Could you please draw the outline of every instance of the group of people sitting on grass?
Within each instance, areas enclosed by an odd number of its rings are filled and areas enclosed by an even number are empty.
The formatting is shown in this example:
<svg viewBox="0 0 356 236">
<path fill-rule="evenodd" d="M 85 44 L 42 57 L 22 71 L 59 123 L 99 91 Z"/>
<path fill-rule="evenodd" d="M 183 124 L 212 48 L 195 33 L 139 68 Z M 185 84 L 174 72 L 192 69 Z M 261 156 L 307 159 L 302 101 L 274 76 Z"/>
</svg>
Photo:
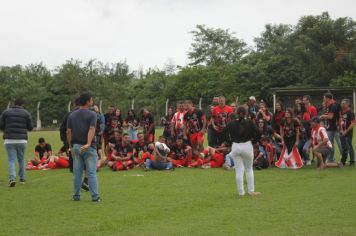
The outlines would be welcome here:
<svg viewBox="0 0 356 236">
<path fill-rule="evenodd" d="M 231 148 L 231 140 L 228 134 L 228 123 L 237 118 L 235 102 L 229 106 L 225 104 L 225 98 L 221 96 L 214 98 L 209 110 L 205 113 L 195 107 L 191 101 L 183 101 L 178 103 L 176 109 L 169 108 L 168 114 L 160 119 L 160 123 L 164 128 L 163 134 L 155 141 L 155 124 L 153 115 L 148 109 L 143 109 L 140 115 L 136 116 L 134 110 L 129 110 L 124 120 L 121 114 L 121 110 L 111 106 L 106 114 L 101 114 L 97 105 L 92 108 L 97 114 L 96 132 L 95 136 L 98 154 L 97 169 L 106 166 L 115 171 L 128 170 L 137 167 L 141 167 L 146 170 L 171 170 L 182 167 L 195 168 L 223 168 L 229 170 L 235 166 L 230 154 Z M 247 103 L 241 105 L 246 109 L 246 119 L 251 119 L 259 130 L 259 136 L 254 145 L 254 167 L 259 170 L 275 166 L 282 168 L 288 168 L 297 169 L 316 161 L 318 168 L 322 169 L 329 166 L 344 167 L 349 154 L 351 167 L 354 163 L 354 151 L 352 143 L 353 128 L 356 124 L 354 114 L 351 110 L 349 99 L 344 99 L 339 103 L 333 99 L 333 94 L 327 93 L 323 97 L 322 105 L 319 110 L 311 104 L 310 96 L 306 95 L 300 98 L 296 98 L 294 106 L 285 109 L 282 102 L 276 101 L 274 113 L 268 110 L 266 103 L 262 101 L 257 105 L 255 97 L 251 96 Z M 42 137 L 35 149 L 35 158 L 28 162 L 27 169 L 44 169 L 71 168 L 71 155 L 68 151 L 65 132 L 66 128 L 66 121 L 64 121 L 61 130 L 61 138 L 64 144 L 57 156 L 53 154 L 51 147 Z M 336 140 L 342 160 L 336 164 L 335 157 L 334 139 Z M 207 132 L 208 146 L 203 146 Z"/>
</svg>

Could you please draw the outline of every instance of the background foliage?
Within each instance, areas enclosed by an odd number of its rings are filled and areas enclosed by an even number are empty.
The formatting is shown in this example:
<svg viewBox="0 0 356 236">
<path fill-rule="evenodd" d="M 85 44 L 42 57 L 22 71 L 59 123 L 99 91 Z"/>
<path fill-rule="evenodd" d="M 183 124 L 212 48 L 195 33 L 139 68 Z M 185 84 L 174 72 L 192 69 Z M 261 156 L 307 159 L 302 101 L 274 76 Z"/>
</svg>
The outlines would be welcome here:
<svg viewBox="0 0 356 236">
<path fill-rule="evenodd" d="M 87 62 L 71 59 L 51 71 L 42 64 L 33 64 L 25 66 L 0 67 L 0 110 L 5 109 L 8 103 L 18 97 L 22 97 L 26 99 L 27 108 L 35 115 L 36 102 L 41 101 L 42 123 L 46 126 L 51 125 L 53 120 L 61 120 L 67 109 L 67 104 L 82 91 L 91 91 L 95 96 L 96 101 L 103 100 L 103 108 L 111 104 L 120 107 L 124 114 L 130 106 L 131 100 L 135 98 L 135 108 L 149 107 L 155 114 L 163 115 L 165 102 L 168 97 L 172 106 L 175 101 L 185 99 L 192 99 L 196 104 L 202 96 L 204 104 L 208 104 L 213 96 L 224 94 L 231 103 L 238 95 L 244 101 L 248 96 L 252 95 L 271 103 L 271 88 L 276 87 L 299 86 L 356 86 L 356 22 L 348 17 L 332 19 L 327 12 L 316 16 L 302 16 L 296 25 L 266 25 L 264 31 L 256 38 L 254 47 L 249 47 L 232 32 L 227 29 L 211 28 L 204 25 L 198 25 L 192 32 L 193 39 L 188 54 L 190 64 L 185 67 L 170 65 L 163 69 L 151 68 L 147 71 L 132 71 L 126 62 L 107 64 L 94 60 Z"/>
</svg>

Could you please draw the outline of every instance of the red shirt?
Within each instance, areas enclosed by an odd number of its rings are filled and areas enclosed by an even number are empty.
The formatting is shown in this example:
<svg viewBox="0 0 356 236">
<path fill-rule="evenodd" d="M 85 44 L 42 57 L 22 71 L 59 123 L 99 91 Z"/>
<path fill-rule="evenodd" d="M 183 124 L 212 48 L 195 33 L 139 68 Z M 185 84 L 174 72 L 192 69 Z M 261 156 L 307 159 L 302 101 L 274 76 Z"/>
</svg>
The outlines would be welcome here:
<svg viewBox="0 0 356 236">
<path fill-rule="evenodd" d="M 231 114 L 233 113 L 233 108 L 229 106 L 225 105 L 222 109 L 220 106 L 215 106 L 212 111 L 212 116 L 214 120 L 214 124 L 216 125 L 219 132 L 221 132 L 227 125 L 230 121 Z"/>
<path fill-rule="evenodd" d="M 310 118 L 312 118 L 316 116 L 317 116 L 317 110 L 315 106 L 311 105 L 307 108 L 308 113 L 310 114 Z"/>
</svg>

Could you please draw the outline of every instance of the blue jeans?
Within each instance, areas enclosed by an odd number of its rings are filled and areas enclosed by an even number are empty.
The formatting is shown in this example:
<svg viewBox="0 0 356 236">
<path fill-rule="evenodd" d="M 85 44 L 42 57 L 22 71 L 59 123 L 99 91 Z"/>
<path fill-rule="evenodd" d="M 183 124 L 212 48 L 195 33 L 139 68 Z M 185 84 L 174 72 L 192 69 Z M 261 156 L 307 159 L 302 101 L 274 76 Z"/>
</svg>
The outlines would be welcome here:
<svg viewBox="0 0 356 236">
<path fill-rule="evenodd" d="M 147 169 L 165 170 L 168 170 L 173 169 L 173 164 L 170 162 L 166 162 L 152 161 L 149 159 L 147 159 L 145 163 Z"/>
<path fill-rule="evenodd" d="M 83 145 L 75 144 L 72 151 L 73 155 L 73 164 L 74 186 L 74 191 L 73 200 L 80 200 L 80 194 L 82 182 L 82 177 L 84 168 L 84 164 L 85 165 L 88 177 L 89 190 L 91 194 L 93 200 L 97 200 L 99 197 L 98 188 L 98 184 L 96 172 L 96 166 L 98 157 L 97 155 L 97 151 L 95 148 L 91 147 L 84 152 L 81 152 L 80 149 Z"/>
<path fill-rule="evenodd" d="M 350 137 L 346 136 L 342 136 L 340 137 L 343 148 L 342 159 L 341 157 L 341 162 L 345 165 L 348 153 L 350 156 L 350 163 L 351 165 L 355 163 L 355 156 L 352 141 L 352 136 Z"/>
<path fill-rule="evenodd" d="M 19 165 L 19 173 L 20 179 L 26 180 L 25 179 L 25 160 L 24 155 L 27 145 L 28 144 L 23 143 L 19 143 L 17 144 L 5 144 L 5 148 L 8 156 L 8 162 L 9 176 L 9 180 L 16 180 L 16 167 L 15 163 L 17 158 L 17 160 Z"/>
<path fill-rule="evenodd" d="M 338 146 L 340 153 L 341 156 L 342 154 L 342 147 L 340 139 L 340 137 L 337 131 L 327 131 L 327 134 L 329 139 L 332 144 L 332 149 L 328 159 L 330 161 L 335 161 L 335 156 L 334 158 L 335 151 L 334 138 Z"/>
<path fill-rule="evenodd" d="M 231 153 L 230 153 L 226 155 L 225 158 L 225 165 L 230 167 L 234 167 L 234 163 Z"/>
<path fill-rule="evenodd" d="M 128 130 L 128 134 L 130 138 L 130 140 L 137 140 L 137 130 L 131 129 L 129 128 Z"/>
<path fill-rule="evenodd" d="M 298 147 L 298 150 L 303 158 L 304 161 L 308 161 L 309 159 L 308 146 L 309 148 L 310 143 L 310 139 L 306 140 L 302 140 L 304 139 L 300 140 Z"/>
</svg>

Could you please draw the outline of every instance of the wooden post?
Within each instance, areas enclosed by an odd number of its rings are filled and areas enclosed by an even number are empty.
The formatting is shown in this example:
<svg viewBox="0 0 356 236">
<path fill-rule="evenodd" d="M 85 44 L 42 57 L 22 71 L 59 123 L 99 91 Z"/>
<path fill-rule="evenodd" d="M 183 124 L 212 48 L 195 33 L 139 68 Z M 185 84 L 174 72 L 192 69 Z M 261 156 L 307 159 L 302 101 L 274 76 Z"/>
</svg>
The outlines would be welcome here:
<svg viewBox="0 0 356 236">
<path fill-rule="evenodd" d="M 37 123 L 36 130 L 40 130 L 41 128 L 40 112 L 40 106 L 41 102 L 38 102 L 37 105 L 37 120 L 36 125 Z"/>
<path fill-rule="evenodd" d="M 132 97 L 131 104 L 131 109 L 134 110 L 135 99 L 133 98 Z"/>
<path fill-rule="evenodd" d="M 99 112 L 102 113 L 102 100 L 100 100 L 99 105 Z"/>
<path fill-rule="evenodd" d="M 168 113 L 168 108 L 169 102 L 169 98 L 167 98 L 165 108 L 165 114 L 167 117 Z"/>
<path fill-rule="evenodd" d="M 273 92 L 273 113 L 275 111 L 276 105 L 276 94 L 277 93 Z"/>
<path fill-rule="evenodd" d="M 200 97 L 199 104 L 199 109 L 202 110 L 202 97 Z"/>
<path fill-rule="evenodd" d="M 68 112 L 72 111 L 71 110 L 71 101 L 69 101 L 68 106 Z"/>
<path fill-rule="evenodd" d="M 11 105 L 11 102 L 9 102 L 7 106 L 7 109 L 9 109 Z"/>
<path fill-rule="evenodd" d="M 353 93 L 353 112 L 356 112 L 356 91 L 354 88 Z"/>
</svg>

